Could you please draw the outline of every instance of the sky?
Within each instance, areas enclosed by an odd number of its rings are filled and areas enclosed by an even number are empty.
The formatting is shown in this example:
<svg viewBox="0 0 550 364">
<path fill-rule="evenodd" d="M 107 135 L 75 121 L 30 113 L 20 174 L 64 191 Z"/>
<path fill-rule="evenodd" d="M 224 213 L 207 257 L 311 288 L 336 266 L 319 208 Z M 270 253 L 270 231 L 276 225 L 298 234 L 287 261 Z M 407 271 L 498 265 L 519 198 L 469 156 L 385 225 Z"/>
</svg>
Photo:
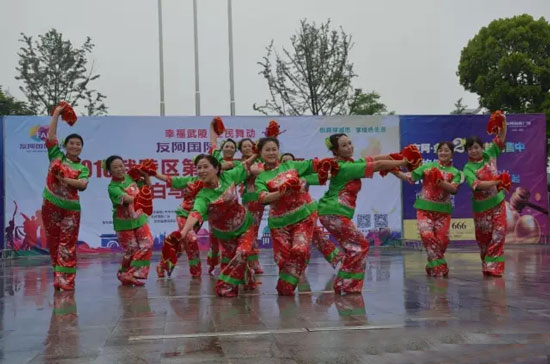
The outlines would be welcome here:
<svg viewBox="0 0 550 364">
<path fill-rule="evenodd" d="M 456 75 L 461 50 L 478 31 L 493 20 L 527 13 L 537 19 L 542 16 L 550 20 L 550 1 L 546 0 L 375 0 L 233 0 L 233 30 L 236 115 L 258 115 L 252 108 L 254 103 L 262 104 L 269 95 L 266 82 L 260 74 L 261 68 L 257 63 L 265 54 L 265 48 L 273 39 L 276 49 L 289 46 L 289 38 L 298 30 L 300 18 L 322 23 L 330 18 L 333 26 L 340 26 L 352 37 L 354 45 L 349 58 L 358 77 L 353 80 L 353 87 L 378 92 L 388 109 L 400 114 L 446 114 L 454 109 L 454 104 L 460 97 L 469 108 L 477 108 L 477 96 L 464 90 Z M 107 96 L 106 102 L 110 115 L 160 115 L 157 0 L 49 0 L 0 0 L 0 86 L 19 99 L 25 99 L 19 88 L 22 84 L 16 79 L 20 33 L 36 36 L 54 28 L 79 47 L 89 35 L 96 46 L 91 57 L 96 71 L 102 76 L 91 85 Z M 162 0 L 166 115 L 195 115 L 195 93 L 192 0 Z M 227 0 L 198 0 L 198 18 L 201 115 L 228 115 L 230 111 L 229 82 Z"/>
</svg>

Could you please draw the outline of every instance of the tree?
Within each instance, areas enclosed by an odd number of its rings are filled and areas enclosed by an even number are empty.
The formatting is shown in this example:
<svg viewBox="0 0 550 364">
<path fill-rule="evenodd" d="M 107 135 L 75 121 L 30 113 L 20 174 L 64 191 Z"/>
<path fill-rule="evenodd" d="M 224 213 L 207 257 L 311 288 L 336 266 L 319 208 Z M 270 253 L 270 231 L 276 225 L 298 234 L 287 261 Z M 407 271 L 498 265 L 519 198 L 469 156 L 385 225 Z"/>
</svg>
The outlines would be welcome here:
<svg viewBox="0 0 550 364">
<path fill-rule="evenodd" d="M 467 109 L 468 105 L 466 105 L 462 104 L 462 99 L 464 98 L 460 97 L 454 105 L 455 106 L 455 110 L 451 111 L 450 115 L 451 114 L 455 114 L 459 115 L 464 114 L 466 109 Z"/>
<path fill-rule="evenodd" d="M 0 85 L 0 115 L 32 115 L 33 113 L 26 104 L 25 102 L 17 100 L 7 92 L 3 91 Z"/>
<path fill-rule="evenodd" d="M 459 98 L 455 104 L 454 103 L 455 109 L 449 113 L 451 114 L 460 115 L 464 114 L 469 115 L 476 114 L 480 112 L 482 108 L 480 107 L 479 107 L 475 109 L 468 109 L 468 105 L 466 105 L 462 104 L 463 97 Z"/>
<path fill-rule="evenodd" d="M 353 71 L 353 65 L 348 58 L 349 52 L 352 47 L 351 36 L 345 33 L 343 29 L 335 30 L 330 29 L 330 19 L 318 26 L 315 22 L 310 23 L 302 19 L 297 33 L 290 38 L 291 44 L 291 50 L 282 49 L 282 56 L 275 51 L 273 40 L 267 48 L 267 54 L 259 64 L 262 68 L 261 74 L 266 79 L 271 97 L 264 105 L 258 106 L 254 103 L 253 108 L 265 114 L 274 113 L 282 115 L 301 115 L 305 114 L 322 115 L 345 114 L 348 110 L 348 100 L 353 91 L 351 85 L 352 78 L 356 76 Z"/>
<path fill-rule="evenodd" d="M 466 47 L 462 50 L 457 74 L 465 89 L 479 95 L 479 105 L 492 111 L 499 109 L 504 111 L 521 113 L 540 112 L 550 113 L 550 25 L 542 16 L 539 20 L 535 20 L 529 15 L 525 14 L 511 18 L 494 20 L 486 27 L 481 28 L 477 35 L 469 41 Z"/>
<path fill-rule="evenodd" d="M 84 107 L 88 115 L 97 115 L 106 114 L 107 108 L 103 102 L 106 96 L 90 87 L 90 82 L 99 78 L 100 74 L 94 74 L 93 62 L 88 69 L 88 57 L 91 53 L 94 46 L 89 36 L 80 48 L 74 48 L 71 41 L 62 39 L 62 34 L 53 29 L 43 35 L 39 35 L 39 41 L 33 41 L 32 37 L 22 34 L 20 42 L 24 43 L 19 52 L 19 65 L 16 69 L 20 74 L 15 78 L 23 81 L 25 87 L 19 87 L 28 99 L 30 108 L 39 114 L 47 113 L 62 100 L 67 100 L 74 108 L 81 102 L 85 103 Z"/>
<path fill-rule="evenodd" d="M 387 113 L 387 106 L 379 101 L 381 96 L 375 91 L 365 93 L 360 89 L 355 89 L 353 96 L 349 104 L 349 115 L 378 115 Z M 392 114 L 393 112 L 389 113 Z"/>
</svg>

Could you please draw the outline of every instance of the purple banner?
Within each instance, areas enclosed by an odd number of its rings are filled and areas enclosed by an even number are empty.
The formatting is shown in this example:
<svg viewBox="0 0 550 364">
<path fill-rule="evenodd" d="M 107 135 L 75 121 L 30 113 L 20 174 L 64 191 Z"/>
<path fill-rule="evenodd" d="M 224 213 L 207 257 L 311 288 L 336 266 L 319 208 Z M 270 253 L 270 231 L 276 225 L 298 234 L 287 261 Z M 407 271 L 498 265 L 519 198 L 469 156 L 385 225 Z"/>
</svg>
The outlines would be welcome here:
<svg viewBox="0 0 550 364">
<path fill-rule="evenodd" d="M 541 114 L 507 114 L 508 128 L 505 150 L 498 159 L 498 168 L 500 172 L 507 171 L 512 177 L 512 188 L 506 199 L 508 228 L 507 243 L 535 243 L 540 241 L 542 236 L 548 236 L 548 200 L 546 168 L 546 127 L 545 116 Z M 416 144 L 426 161 L 437 160 L 436 149 L 439 141 L 452 141 L 455 146 L 453 165 L 461 171 L 467 160 L 467 154 L 464 147 L 464 141 L 468 136 L 477 135 L 489 146 L 493 136 L 488 135 L 486 131 L 489 115 L 436 115 L 432 116 L 401 116 L 401 145 Z M 474 240 L 472 227 L 466 227 L 471 223 L 472 213 L 471 201 L 472 193 L 465 182 L 453 198 L 454 211 L 452 221 L 458 221 L 451 230 L 451 240 L 453 240 L 453 228 L 458 229 L 462 228 L 467 229 L 470 239 L 462 237 L 454 240 Z M 420 184 L 413 185 L 403 184 L 403 213 L 405 224 L 416 218 L 416 211 L 413 206 L 417 194 L 420 190 Z"/>
</svg>

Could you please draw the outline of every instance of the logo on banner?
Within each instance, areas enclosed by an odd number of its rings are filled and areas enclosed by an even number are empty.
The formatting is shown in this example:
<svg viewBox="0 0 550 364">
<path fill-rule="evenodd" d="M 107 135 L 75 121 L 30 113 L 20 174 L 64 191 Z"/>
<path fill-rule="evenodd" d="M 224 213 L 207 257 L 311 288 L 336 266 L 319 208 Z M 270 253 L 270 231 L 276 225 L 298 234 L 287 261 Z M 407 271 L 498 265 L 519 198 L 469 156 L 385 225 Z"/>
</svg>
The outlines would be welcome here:
<svg viewBox="0 0 550 364">
<path fill-rule="evenodd" d="M 29 130 L 29 134 L 30 138 L 37 142 L 45 142 L 49 129 L 49 125 L 33 125 Z"/>
<path fill-rule="evenodd" d="M 28 152 L 38 152 L 46 150 L 45 143 L 44 143 L 47 138 L 49 127 L 48 125 L 35 125 L 29 128 L 29 134 L 30 139 L 36 143 L 22 143 L 18 146 L 20 150 L 25 150 Z"/>
</svg>

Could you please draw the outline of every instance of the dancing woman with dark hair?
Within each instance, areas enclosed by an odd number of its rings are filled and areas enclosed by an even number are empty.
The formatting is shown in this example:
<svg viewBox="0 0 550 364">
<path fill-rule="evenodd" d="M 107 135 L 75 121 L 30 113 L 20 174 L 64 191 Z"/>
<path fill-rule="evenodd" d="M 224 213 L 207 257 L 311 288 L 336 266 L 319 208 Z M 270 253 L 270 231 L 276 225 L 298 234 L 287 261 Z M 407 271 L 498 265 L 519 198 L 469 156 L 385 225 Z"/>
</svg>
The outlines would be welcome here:
<svg viewBox="0 0 550 364">
<path fill-rule="evenodd" d="M 136 201 L 139 197 L 143 187 L 151 185 L 150 177 L 146 172 L 136 169 L 136 174 L 131 177 L 127 172 L 121 156 L 113 155 L 105 160 L 105 169 L 110 172 L 112 179 L 108 187 L 108 194 L 113 206 L 113 227 L 117 235 L 119 243 L 124 250 L 120 268 L 116 277 L 125 285 L 143 286 L 145 282 L 139 281 L 147 279 L 153 247 L 153 237 L 147 222 L 147 215 Z"/>
<path fill-rule="evenodd" d="M 186 236 L 196 224 L 208 219 L 213 234 L 221 244 L 225 255 L 229 258 L 229 262 L 223 268 L 218 278 L 215 290 L 219 296 L 231 297 L 238 295 L 238 286 L 243 283 L 246 289 L 254 289 L 255 285 L 252 272 L 248 264 L 248 257 L 252 248 L 252 241 L 255 237 L 252 225 L 252 216 L 238 201 L 237 186 L 245 181 L 248 175 L 248 168 L 255 156 L 230 170 L 221 172 L 221 166 L 218 160 L 210 155 L 201 154 L 195 158 L 198 175 L 204 186 L 196 196 L 192 209 L 186 222 L 181 231 L 181 236 Z"/>
<path fill-rule="evenodd" d="M 335 134 L 324 140 L 325 144 L 338 160 L 338 174 L 331 176 L 328 190 L 319 201 L 319 214 L 321 223 L 338 242 L 345 252 L 341 267 L 334 282 L 334 289 L 336 293 L 360 293 L 362 289 L 367 255 L 369 250 L 369 244 L 365 237 L 356 227 L 352 220 L 355 210 L 357 196 L 361 188 L 361 178 L 372 178 L 374 172 L 390 170 L 412 164 L 419 164 L 419 160 L 408 160 L 399 154 L 400 160 L 392 160 L 390 155 L 371 156 L 366 159 L 353 160 L 354 147 L 350 138 L 345 134 Z"/>
<path fill-rule="evenodd" d="M 452 142 L 444 141 L 439 143 L 436 150 L 438 158 L 436 162 L 425 163 L 409 175 L 402 172 L 394 173 L 397 177 L 412 184 L 422 179 L 422 188 L 419 196 L 416 200 L 414 206 L 417 210 L 417 218 L 418 228 L 422 243 L 426 250 L 428 262 L 425 269 L 428 275 L 435 277 L 448 276 L 449 270 L 444 254 L 449 243 L 449 233 L 452 209 L 451 195 L 456 193 L 463 180 L 463 174 L 451 164 L 454 151 Z"/>
<path fill-rule="evenodd" d="M 279 142 L 276 138 L 268 137 L 260 139 L 258 148 L 261 158 L 267 166 L 275 167 L 259 174 L 256 179 L 256 188 L 260 202 L 264 204 L 270 204 L 270 212 L 268 223 L 271 233 L 275 258 L 279 266 L 279 279 L 277 285 L 277 290 L 280 295 L 293 295 L 301 275 L 305 269 L 310 256 L 310 246 L 314 229 L 317 219 L 317 205 L 306 190 L 300 178 L 316 172 L 319 164 L 316 160 L 298 161 L 288 161 L 277 166 L 279 159 Z"/>
<path fill-rule="evenodd" d="M 259 262 L 259 256 L 258 235 L 260 226 L 264 212 L 264 205 L 258 201 L 258 196 L 255 185 L 256 175 L 250 174 L 241 187 L 242 202 L 245 207 L 253 216 L 253 228 L 255 231 L 255 238 L 253 242 L 252 252 L 249 256 L 249 263 L 255 274 L 263 274 L 263 270 Z M 245 160 L 254 154 L 255 145 L 252 139 L 246 138 L 239 141 L 238 147 L 242 154 L 242 159 Z M 255 163 L 255 165 L 262 169 L 265 167 L 263 162 L 260 157 Z"/>
<path fill-rule="evenodd" d="M 475 136 L 468 138 L 465 145 L 468 155 L 468 160 L 463 170 L 466 181 L 473 192 L 472 205 L 473 209 L 476 239 L 479 245 L 482 262 L 482 271 L 484 275 L 502 276 L 505 268 L 504 255 L 504 248 L 506 232 L 506 220 L 505 191 L 510 188 L 510 176 L 506 173 L 498 174 L 497 165 L 497 159 L 505 145 L 507 129 L 506 118 L 501 112 L 497 111 L 491 115 L 487 132 L 497 134 L 489 148 L 485 151 L 481 139 Z"/>
<path fill-rule="evenodd" d="M 218 162 L 222 171 L 229 170 L 242 163 L 233 159 L 237 149 L 237 144 L 233 139 L 229 138 L 225 140 L 219 146 L 218 139 L 225 129 L 225 127 L 221 118 L 222 117 L 216 117 L 211 121 L 209 132 L 211 147 L 209 152 Z M 229 261 L 229 257 L 225 256 L 223 250 L 221 252 L 221 260 L 220 257 L 220 243 L 216 237 L 210 228 L 209 235 L 210 248 L 207 254 L 207 263 L 209 266 L 209 275 L 213 272 L 216 266 L 221 263 L 221 268 L 222 270 Z"/>
<path fill-rule="evenodd" d="M 49 165 L 46 185 L 43 194 L 42 217 L 54 272 L 54 289 L 74 290 L 76 270 L 76 253 L 80 223 L 80 212 L 79 191 L 84 191 L 88 185 L 89 169 L 82 164 L 79 157 L 83 147 L 83 138 L 77 134 L 71 134 L 65 138 L 63 145 L 66 153 L 61 151 L 58 145 L 57 130 L 59 116 L 67 106 L 61 105 L 54 110 L 50 124 L 46 141 L 46 146 L 48 151 Z"/>
</svg>

